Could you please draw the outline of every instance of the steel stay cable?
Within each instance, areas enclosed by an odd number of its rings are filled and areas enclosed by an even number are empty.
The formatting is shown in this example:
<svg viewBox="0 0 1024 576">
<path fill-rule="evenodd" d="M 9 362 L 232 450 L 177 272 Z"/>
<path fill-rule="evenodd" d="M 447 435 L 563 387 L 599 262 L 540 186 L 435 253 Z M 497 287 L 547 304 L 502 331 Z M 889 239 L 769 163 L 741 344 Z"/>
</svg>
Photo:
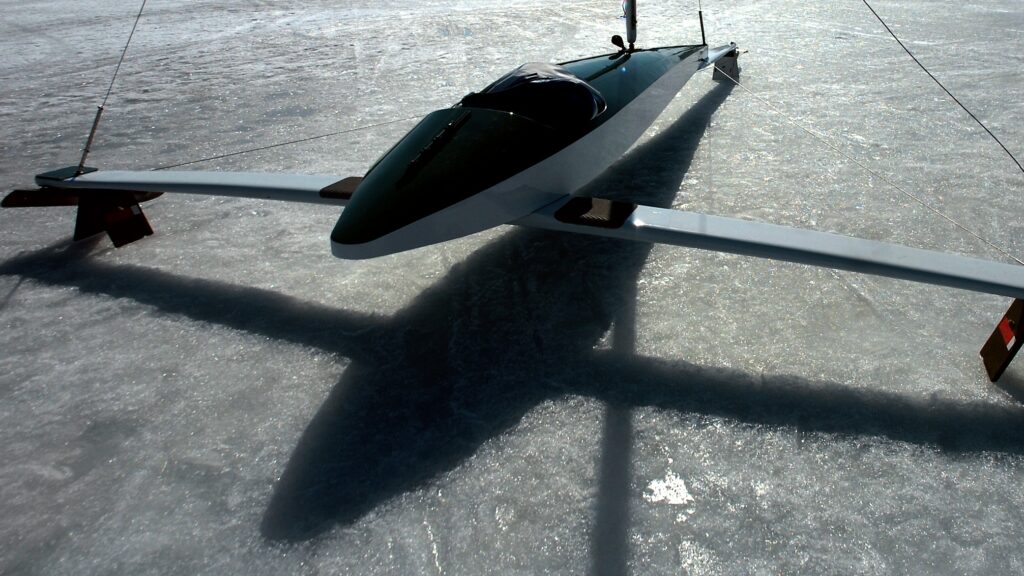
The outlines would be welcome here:
<svg viewBox="0 0 1024 576">
<path fill-rule="evenodd" d="M 279 143 L 209 157 L 185 162 L 153 168 L 152 171 L 156 171 L 179 167 L 280 147 L 339 135 L 416 119 L 422 117 L 422 115 L 415 116 L 347 129 Z M 83 155 L 79 167 L 80 172 L 84 167 L 85 161 L 87 156 L 98 126 L 100 115 L 104 109 L 113 89 L 117 77 L 146 6 L 148 0 L 143 0 L 121 54 L 94 122 L 85 146 Z"/>
<path fill-rule="evenodd" d="M 195 160 L 152 168 L 151 171 L 159 171 L 235 156 L 266 150 L 279 147 L 321 139 L 339 135 L 388 125 L 408 121 L 419 119 L 422 115 L 415 116 L 347 129 L 279 143 L 222 154 Z"/>
<path fill-rule="evenodd" d="M 716 65 L 717 71 L 768 107 L 773 111 L 817 140 L 873 176 L 879 179 L 913 200 L 934 214 L 942 218 L 961 230 L 1020 265 L 1024 265 L 1023 261 L 976 232 L 934 207 L 918 196 L 906 190 L 887 177 L 869 167 L 828 140 L 823 136 L 806 127 L 796 119 L 790 116 L 756 93 Z"/>
<path fill-rule="evenodd" d="M 131 42 L 145 8 L 147 0 L 143 0 L 119 59 L 102 103 L 98 107 L 91 127 L 82 150 L 82 154 L 76 171 L 76 175 L 82 174 L 86 169 L 85 165 L 97 132 L 102 115 L 113 88 L 120 69 L 122 65 Z"/>
<path fill-rule="evenodd" d="M 136 17 L 132 28 L 116 67 L 109 86 L 101 105 L 104 108 L 112 91 L 115 81 L 123 62 L 146 5 L 147 0 L 143 0 L 138 13 Z"/>
<path fill-rule="evenodd" d="M 954 95 L 936 78 L 896 35 L 888 25 L 866 0 L 861 0 L 900 46 L 929 77 L 958 105 L 996 142 L 1011 159 L 1024 174 L 1024 168 L 1014 155 L 990 129 Z"/>
</svg>

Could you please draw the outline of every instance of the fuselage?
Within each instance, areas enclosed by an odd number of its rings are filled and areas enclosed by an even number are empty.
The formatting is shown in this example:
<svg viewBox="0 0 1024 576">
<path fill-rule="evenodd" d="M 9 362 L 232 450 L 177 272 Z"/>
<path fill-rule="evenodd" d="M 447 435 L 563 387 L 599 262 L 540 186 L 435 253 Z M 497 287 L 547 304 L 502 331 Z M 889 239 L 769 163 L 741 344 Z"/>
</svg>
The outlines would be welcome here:
<svg viewBox="0 0 1024 576">
<path fill-rule="evenodd" d="M 709 63 L 708 47 L 697 45 L 626 51 L 562 63 L 561 67 L 600 93 L 607 108 L 587 121 L 559 122 L 556 114 L 540 118 L 509 110 L 472 106 L 479 100 L 468 98 L 461 103 L 429 114 L 370 168 L 332 231 L 332 253 L 341 258 L 369 258 L 452 239 L 516 220 L 584 186 L 619 158 L 649 127 L 693 73 Z"/>
</svg>

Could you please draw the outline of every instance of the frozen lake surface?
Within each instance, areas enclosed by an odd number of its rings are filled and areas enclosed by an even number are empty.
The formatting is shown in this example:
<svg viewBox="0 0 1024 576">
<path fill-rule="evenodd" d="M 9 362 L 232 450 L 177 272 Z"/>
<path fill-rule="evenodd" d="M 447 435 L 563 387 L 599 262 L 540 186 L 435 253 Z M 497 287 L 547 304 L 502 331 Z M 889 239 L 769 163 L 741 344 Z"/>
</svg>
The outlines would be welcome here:
<svg viewBox="0 0 1024 576">
<path fill-rule="evenodd" d="M 358 263 L 332 259 L 327 238 L 338 213 L 331 208 L 231 199 L 165 196 L 145 206 L 157 234 L 121 250 L 103 240 L 72 245 L 73 210 L 0 211 L 0 573 L 7 574 L 898 574 L 1024 573 L 1024 365 L 1017 361 L 998 388 L 986 380 L 977 352 L 1008 305 L 1008 299 L 749 258 L 505 228 L 402 254 Z M 524 61 L 563 61 L 612 50 L 607 38 L 621 29 L 618 1 L 296 2 L 149 2 L 112 96 L 89 164 L 112 169 L 147 169 L 328 132 L 415 117 L 450 104 Z M 710 43 L 738 42 L 749 89 L 861 161 L 1019 256 L 1024 253 L 1023 178 L 1009 159 L 907 57 L 860 2 L 705 1 Z M 825 147 L 743 90 L 715 84 L 705 72 L 694 78 L 636 147 L 587 190 L 715 214 L 755 219 L 997 259 L 994 252 Z M 74 163 L 137 10 L 131 1 L 0 2 L 0 190 L 29 186 L 36 172 Z M 1024 154 L 1024 9 L 1019 1 L 879 0 L 873 4 L 922 60 L 1019 155 Z M 404 122 L 190 166 L 194 168 L 359 175 L 414 123 Z M 695 1 L 641 3 L 641 46 L 699 42 Z"/>
</svg>

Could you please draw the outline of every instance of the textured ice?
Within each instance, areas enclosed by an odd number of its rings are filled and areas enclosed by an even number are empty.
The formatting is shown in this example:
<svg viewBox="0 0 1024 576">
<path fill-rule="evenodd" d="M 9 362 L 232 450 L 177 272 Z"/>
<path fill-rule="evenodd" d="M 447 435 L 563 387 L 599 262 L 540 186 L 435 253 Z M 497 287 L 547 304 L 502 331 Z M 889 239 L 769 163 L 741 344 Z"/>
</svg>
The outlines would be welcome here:
<svg viewBox="0 0 1024 576">
<path fill-rule="evenodd" d="M 1018 361 L 998 388 L 984 377 L 976 352 L 1009 302 L 1001 298 L 741 257 L 504 228 L 437 246 L 365 262 L 336 261 L 327 248 L 336 210 L 268 202 L 162 196 L 145 207 L 157 234 L 121 250 L 102 242 L 71 245 L 72 210 L 0 211 L 0 574 L 697 574 L 860 573 L 1008 574 L 1024 572 L 1024 410 L 1024 373 Z M 147 169 L 302 137 L 416 116 L 450 104 L 525 61 L 566 61 L 612 49 L 607 38 L 621 31 L 618 1 L 219 2 L 150 2 L 108 106 L 90 164 L 106 168 Z M 1020 205 L 1024 179 L 1002 152 L 919 71 L 859 2 L 704 1 L 710 41 L 741 44 L 744 82 L 754 91 L 831 142 L 1017 255 L 1024 253 Z M 592 186 L 594 195 L 628 194 L 652 203 L 825 230 L 998 259 L 994 253 L 789 124 L 745 91 L 716 85 L 703 73 L 692 80 L 636 148 Z M 0 189 L 28 186 L 35 172 L 74 163 L 138 7 L 133 1 L 0 2 Z M 1024 15 L 1018 0 L 963 3 L 950 0 L 873 1 L 917 55 L 1018 154 L 1024 153 Z M 357 176 L 412 125 L 405 122 L 191 166 L 195 169 L 297 171 Z M 649 1 L 640 5 L 641 45 L 696 42 L 696 3 Z M 676 477 L 694 501 L 679 506 L 645 500 L 651 486 Z"/>
<path fill-rule="evenodd" d="M 694 499 L 687 489 L 685 481 L 669 471 L 664 479 L 655 479 L 650 482 L 644 495 L 645 500 L 653 503 L 662 502 L 673 505 L 683 505 L 692 503 Z"/>
</svg>

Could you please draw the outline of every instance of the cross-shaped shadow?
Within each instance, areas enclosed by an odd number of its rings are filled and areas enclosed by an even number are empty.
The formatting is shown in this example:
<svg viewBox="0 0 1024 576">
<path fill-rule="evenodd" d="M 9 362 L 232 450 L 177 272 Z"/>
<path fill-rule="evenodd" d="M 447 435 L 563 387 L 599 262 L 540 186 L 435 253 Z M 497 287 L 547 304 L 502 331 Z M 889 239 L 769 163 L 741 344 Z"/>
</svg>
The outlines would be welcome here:
<svg viewBox="0 0 1024 576">
<path fill-rule="evenodd" d="M 1024 411 L 1016 407 L 913 398 L 891 393 L 856 390 L 834 383 L 784 376 L 769 376 L 634 355 L 636 281 L 651 248 L 647 245 L 599 238 L 517 229 L 480 248 L 402 310 L 389 317 L 361 314 L 305 302 L 269 291 L 195 279 L 143 267 L 103 264 L 87 257 L 89 248 L 65 243 L 11 259 L 0 266 L 0 273 L 50 284 L 73 286 L 83 292 L 133 299 L 168 312 L 318 348 L 353 359 L 305 430 L 272 494 L 261 527 L 266 538 L 289 541 L 309 539 L 337 523 L 349 524 L 392 496 L 417 487 L 472 455 L 484 441 L 504 432 L 540 401 L 566 394 L 588 395 L 608 402 L 594 537 L 594 570 L 625 573 L 631 407 L 646 406 L 723 416 L 743 422 L 798 427 L 803 430 L 885 436 L 907 442 L 938 445 L 948 450 L 1024 452 Z M 720 84 L 668 128 L 625 157 L 584 193 L 608 197 L 612 189 L 646 204 L 669 205 L 710 118 L 730 90 Z M 613 328 L 611 349 L 594 349 Z"/>
</svg>

